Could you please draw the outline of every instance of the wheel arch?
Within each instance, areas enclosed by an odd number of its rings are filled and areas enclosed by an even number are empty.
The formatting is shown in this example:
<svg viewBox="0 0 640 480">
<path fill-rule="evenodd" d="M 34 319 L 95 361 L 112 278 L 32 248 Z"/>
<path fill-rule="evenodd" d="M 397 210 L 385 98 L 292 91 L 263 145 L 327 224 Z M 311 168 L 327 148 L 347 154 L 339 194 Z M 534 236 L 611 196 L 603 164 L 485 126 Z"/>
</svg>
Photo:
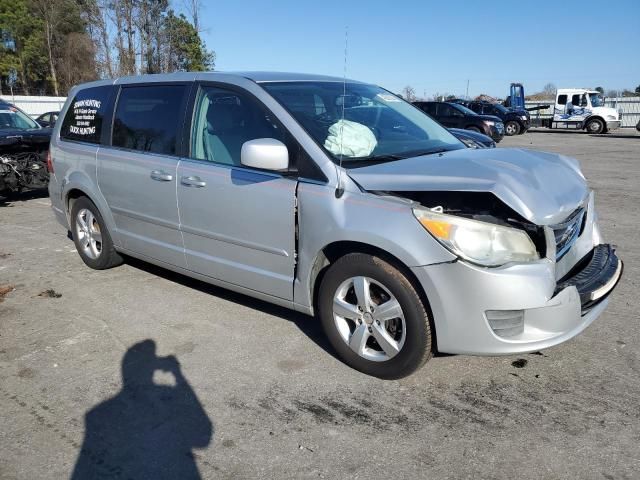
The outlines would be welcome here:
<svg viewBox="0 0 640 480">
<path fill-rule="evenodd" d="M 395 255 L 377 246 L 361 242 L 348 240 L 340 240 L 325 245 L 318 253 L 315 258 L 310 271 L 309 286 L 309 297 L 311 301 L 312 314 L 317 311 L 317 304 L 320 286 L 323 278 L 329 267 L 336 261 L 346 255 L 353 253 L 363 253 L 379 257 L 399 270 L 411 283 L 420 297 L 427 311 L 433 334 L 432 337 L 433 347 L 437 352 L 437 333 L 435 327 L 435 323 L 430 303 L 425 291 L 418 279 L 409 267 Z"/>
<path fill-rule="evenodd" d="M 120 244 L 117 230 L 112 216 L 105 199 L 95 187 L 93 189 L 84 177 L 71 176 L 63 191 L 62 196 L 64 211 L 68 221 L 68 225 L 72 226 L 71 217 L 71 211 L 76 200 L 81 197 L 86 197 L 95 205 L 103 219 L 111 235 L 113 241 L 116 246 Z"/>
<path fill-rule="evenodd" d="M 587 131 L 587 126 L 591 121 L 595 120 L 599 120 L 603 125 L 603 129 L 601 133 L 605 133 L 607 130 L 607 124 L 605 119 L 601 116 L 596 114 L 596 115 L 589 116 L 584 122 L 583 126 L 583 130 Z"/>
</svg>

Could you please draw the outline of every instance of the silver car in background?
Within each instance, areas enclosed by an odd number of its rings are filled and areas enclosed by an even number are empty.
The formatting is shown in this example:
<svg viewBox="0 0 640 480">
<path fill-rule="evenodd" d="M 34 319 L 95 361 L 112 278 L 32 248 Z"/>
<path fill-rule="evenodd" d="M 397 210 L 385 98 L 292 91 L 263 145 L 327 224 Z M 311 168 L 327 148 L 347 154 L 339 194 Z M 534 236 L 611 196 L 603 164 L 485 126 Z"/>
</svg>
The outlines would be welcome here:
<svg viewBox="0 0 640 480">
<path fill-rule="evenodd" d="M 469 149 L 421 111 L 380 87 L 359 82 L 313 75 L 247 72 L 243 73 L 187 73 L 120 78 L 74 87 L 55 127 L 50 149 L 50 195 L 55 216 L 70 231 L 81 258 L 90 268 L 103 269 L 119 265 L 123 254 L 320 318 L 332 346 L 347 365 L 380 378 L 402 378 L 422 366 L 434 352 L 492 355 L 535 351 L 556 345 L 580 333 L 603 312 L 623 268 L 612 247 L 604 243 L 598 226 L 593 197 L 576 161 L 561 155 L 512 149 Z"/>
</svg>

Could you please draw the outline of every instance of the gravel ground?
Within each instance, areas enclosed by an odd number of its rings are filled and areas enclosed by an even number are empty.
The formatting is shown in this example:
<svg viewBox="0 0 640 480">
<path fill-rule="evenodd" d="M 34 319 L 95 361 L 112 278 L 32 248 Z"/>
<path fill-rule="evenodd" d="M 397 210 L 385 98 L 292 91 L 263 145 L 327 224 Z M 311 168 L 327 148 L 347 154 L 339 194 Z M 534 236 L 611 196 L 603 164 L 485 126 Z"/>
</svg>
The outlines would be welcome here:
<svg viewBox="0 0 640 480">
<path fill-rule="evenodd" d="M 134 261 L 108 271 L 92 271 L 83 265 L 65 231 L 54 221 L 46 195 L 27 195 L 0 205 L 0 287 L 12 286 L 0 291 L 0 438 L 0 479 L 69 478 L 77 463 L 76 478 L 83 478 L 83 469 L 99 466 L 106 478 L 199 478 L 227 478 L 464 478 L 607 479 L 640 478 L 640 332 L 636 304 L 640 280 L 640 134 L 596 135 L 539 132 L 503 140 L 499 148 L 514 146 L 558 152 L 578 158 L 595 192 L 602 230 L 625 262 L 625 275 L 605 313 L 580 336 L 560 346 L 534 354 L 506 357 L 437 356 L 416 374 L 400 381 L 383 381 L 355 372 L 333 357 L 316 320 Z"/>
</svg>

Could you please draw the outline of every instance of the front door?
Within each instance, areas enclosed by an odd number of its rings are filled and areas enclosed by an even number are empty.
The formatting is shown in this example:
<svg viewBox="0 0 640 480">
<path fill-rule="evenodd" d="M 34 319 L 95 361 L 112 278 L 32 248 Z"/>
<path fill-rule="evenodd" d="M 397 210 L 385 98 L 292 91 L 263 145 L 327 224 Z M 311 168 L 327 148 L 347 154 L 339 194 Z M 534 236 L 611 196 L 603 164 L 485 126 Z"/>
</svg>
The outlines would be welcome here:
<svg viewBox="0 0 640 480">
<path fill-rule="evenodd" d="M 285 143 L 285 132 L 265 107 L 247 93 L 222 87 L 202 85 L 196 96 L 192 125 L 190 156 L 181 161 L 178 170 L 178 204 L 187 264 L 189 270 L 249 289 L 284 299 L 292 300 L 295 259 L 295 193 L 297 180 L 275 172 L 264 171 L 243 167 L 240 162 L 242 143 L 259 138 L 274 138 Z"/>
<path fill-rule="evenodd" d="M 186 104 L 188 86 L 183 84 L 150 85 L 123 86 L 118 98 L 113 125 L 112 146 L 98 149 L 98 184 L 112 212 L 123 247 L 132 252 L 180 267 L 186 266 L 179 222 L 176 193 L 177 168 L 179 161 L 178 151 Z"/>
</svg>

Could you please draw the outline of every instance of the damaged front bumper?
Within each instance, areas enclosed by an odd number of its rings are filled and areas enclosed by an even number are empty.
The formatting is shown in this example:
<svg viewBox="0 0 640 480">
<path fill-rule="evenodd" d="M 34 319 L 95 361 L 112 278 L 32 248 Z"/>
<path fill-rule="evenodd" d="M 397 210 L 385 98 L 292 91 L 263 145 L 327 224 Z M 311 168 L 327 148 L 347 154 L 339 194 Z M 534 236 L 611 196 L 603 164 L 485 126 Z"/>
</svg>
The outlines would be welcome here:
<svg viewBox="0 0 640 480">
<path fill-rule="evenodd" d="M 577 335 L 590 325 L 605 309 L 609 295 L 618 282 L 622 273 L 622 263 L 609 245 L 598 245 L 593 250 L 589 258 L 561 282 L 555 282 L 554 263 L 547 259 L 531 264 L 521 264 L 492 269 L 475 266 L 462 261 L 412 268 L 414 273 L 425 288 L 434 318 L 438 350 L 446 353 L 494 355 L 532 352 L 559 344 Z"/>
</svg>

